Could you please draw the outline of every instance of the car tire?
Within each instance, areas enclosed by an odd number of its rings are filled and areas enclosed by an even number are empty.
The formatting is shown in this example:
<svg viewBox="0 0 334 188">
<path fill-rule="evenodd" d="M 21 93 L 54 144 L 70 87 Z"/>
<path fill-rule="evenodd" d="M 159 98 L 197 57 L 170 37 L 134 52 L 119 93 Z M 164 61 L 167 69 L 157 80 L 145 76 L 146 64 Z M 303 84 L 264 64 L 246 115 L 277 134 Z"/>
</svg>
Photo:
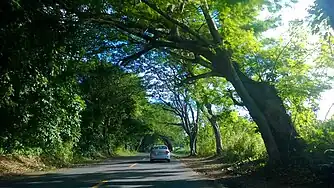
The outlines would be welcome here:
<svg viewBox="0 0 334 188">
<path fill-rule="evenodd" d="M 150 163 L 153 163 L 155 161 L 152 159 L 150 159 Z"/>
</svg>

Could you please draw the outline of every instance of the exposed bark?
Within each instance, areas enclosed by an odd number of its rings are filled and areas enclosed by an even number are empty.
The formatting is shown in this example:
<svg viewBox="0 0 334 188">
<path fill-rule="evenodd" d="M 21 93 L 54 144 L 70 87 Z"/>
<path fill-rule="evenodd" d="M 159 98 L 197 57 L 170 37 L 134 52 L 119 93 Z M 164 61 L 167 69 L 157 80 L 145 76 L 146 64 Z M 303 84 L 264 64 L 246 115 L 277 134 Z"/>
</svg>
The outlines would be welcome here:
<svg viewBox="0 0 334 188">
<path fill-rule="evenodd" d="M 196 147 L 197 141 L 197 134 L 191 135 L 193 134 L 189 135 L 189 140 L 190 140 L 189 144 L 190 150 L 190 156 L 193 156 L 197 155 Z"/>
<path fill-rule="evenodd" d="M 243 107 L 246 106 L 242 103 L 244 102 L 241 102 L 234 98 L 232 91 L 229 90 L 229 93 L 228 93 L 234 104 L 235 105 Z"/>
<path fill-rule="evenodd" d="M 213 62 L 216 71 L 232 83 L 236 91 L 249 111 L 250 115 L 257 124 L 264 142 L 271 162 L 274 163 L 285 163 L 283 164 L 291 163 L 293 158 L 300 156 L 304 148 L 304 144 L 298 137 L 298 135 L 291 121 L 291 117 L 286 112 L 283 102 L 277 93 L 276 89 L 268 83 L 262 82 L 257 82 L 249 78 L 241 72 L 236 63 L 231 63 L 230 56 L 227 52 L 221 51 L 217 55 Z"/>
<path fill-rule="evenodd" d="M 288 163 L 292 156 L 298 156 L 303 149 L 303 145 L 302 141 L 298 139 L 298 135 L 292 124 L 290 116 L 286 112 L 283 103 L 274 87 L 267 83 L 254 81 L 249 78 L 238 69 L 231 61 L 231 53 L 225 50 L 219 48 L 212 50 L 212 44 L 219 43 L 224 39 L 219 38 L 219 33 L 215 27 L 206 4 L 202 8 L 210 32 L 215 43 L 202 36 L 197 32 L 183 23 L 173 18 L 161 10 L 153 3 L 147 0 L 141 0 L 171 23 L 182 29 L 182 32 L 188 33 L 190 37 L 186 38 L 167 38 L 163 36 L 155 38 L 144 35 L 142 26 L 111 19 L 105 20 L 98 19 L 93 21 L 101 23 L 113 25 L 126 34 L 131 34 L 143 39 L 154 48 L 160 49 L 167 48 L 187 50 L 194 53 L 194 55 L 201 55 L 212 63 L 212 67 L 205 66 L 226 79 L 231 82 L 253 119 L 257 124 L 265 144 L 269 157 L 272 162 L 281 162 Z M 191 139 L 191 147 L 195 154 L 196 144 L 196 137 Z M 190 126 L 189 122 L 183 122 L 185 127 L 186 132 L 190 135 L 188 130 Z M 153 27 L 153 31 L 158 32 Z M 183 114 L 185 117 L 187 114 Z"/>
<path fill-rule="evenodd" d="M 210 123 L 213 129 L 215 136 L 216 150 L 216 154 L 218 155 L 222 155 L 223 152 L 222 145 L 221 135 L 219 127 L 217 123 L 216 116 L 212 116 L 214 117 L 209 118 Z"/>
<path fill-rule="evenodd" d="M 213 72 L 209 72 L 201 74 L 186 78 L 182 83 L 189 84 L 199 79 L 212 77 L 214 76 L 218 76 Z"/>
<path fill-rule="evenodd" d="M 143 141 L 145 137 L 146 136 L 142 136 L 137 147 L 136 151 L 140 151 L 139 150 L 143 143 Z"/>
<path fill-rule="evenodd" d="M 219 125 L 217 123 L 217 116 L 213 114 L 211 107 L 211 104 L 206 104 L 206 107 L 210 116 L 208 116 L 208 119 L 214 131 L 215 136 L 216 150 L 216 154 L 218 155 L 222 155 L 223 152 L 222 145 L 221 135 Z"/>
<path fill-rule="evenodd" d="M 236 72 L 238 75 L 245 88 L 258 107 L 261 112 L 265 117 L 267 121 L 277 146 L 280 153 L 281 159 L 283 163 L 289 163 L 294 158 L 301 158 L 305 145 L 305 143 L 300 139 L 298 134 L 295 128 L 292 123 L 291 118 L 287 113 L 282 100 L 278 95 L 275 87 L 265 82 L 256 82 L 248 77 L 244 74 L 236 67 Z"/>
<path fill-rule="evenodd" d="M 331 110 L 334 105 L 334 103 L 332 103 L 332 104 L 328 110 L 325 116 L 324 120 L 327 120 L 327 118 Z"/>
<path fill-rule="evenodd" d="M 266 118 L 257 105 L 246 89 L 243 83 L 240 79 L 232 63 L 228 54 L 224 51 L 219 51 L 216 56 L 213 62 L 213 66 L 215 67 L 217 72 L 218 72 L 229 81 L 231 82 L 240 97 L 243 101 L 253 119 L 257 124 L 259 128 L 260 132 L 265 144 L 268 153 L 269 159 L 272 163 L 280 163 L 280 153 L 277 146 L 274 138 L 271 132 L 269 125 Z"/>
<path fill-rule="evenodd" d="M 201 9 L 203 12 L 204 16 L 206 20 L 207 25 L 215 43 L 219 43 L 218 44 L 222 42 L 222 39 L 219 33 L 216 25 L 214 21 L 210 15 L 210 13 L 208 9 L 208 5 L 206 0 L 203 0 L 203 6 L 202 4 Z"/>
<path fill-rule="evenodd" d="M 121 61 L 121 65 L 123 66 L 127 66 L 130 61 L 140 58 L 140 57 L 148 52 L 152 49 L 154 48 L 152 46 L 148 46 L 146 47 L 142 50 L 136 53 L 126 57 L 122 60 Z"/>
<path fill-rule="evenodd" d="M 173 23 L 174 25 L 178 26 L 184 31 L 191 34 L 192 35 L 198 40 L 204 43 L 205 44 L 210 44 L 210 42 L 203 37 L 199 35 L 199 33 L 193 30 L 189 27 L 183 23 L 178 21 L 179 20 L 174 19 L 168 14 L 159 9 L 155 4 L 150 2 L 147 0 L 142 0 L 142 2 L 143 2 L 149 6 L 151 8 L 161 15 L 166 19 Z"/>
</svg>

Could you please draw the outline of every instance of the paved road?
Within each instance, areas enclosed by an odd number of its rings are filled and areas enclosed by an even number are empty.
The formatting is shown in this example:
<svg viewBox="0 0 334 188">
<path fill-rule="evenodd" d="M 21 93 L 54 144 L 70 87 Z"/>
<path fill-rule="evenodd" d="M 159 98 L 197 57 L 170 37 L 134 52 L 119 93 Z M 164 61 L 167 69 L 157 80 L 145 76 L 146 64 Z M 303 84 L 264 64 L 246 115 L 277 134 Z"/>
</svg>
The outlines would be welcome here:
<svg viewBox="0 0 334 188">
<path fill-rule="evenodd" d="M 206 188 L 213 187 L 212 181 L 206 179 L 201 177 L 190 169 L 185 167 L 178 159 L 172 159 L 170 163 L 164 162 L 150 163 L 146 154 L 142 154 L 132 157 L 123 157 L 109 160 L 102 163 L 94 164 L 87 166 L 68 169 L 40 175 L 31 175 L 9 181 L 0 182 L 0 187 L 16 187 L 20 188 L 41 187 L 57 187 L 61 188 L 70 187 L 110 187 L 117 188 L 124 187 L 128 188 L 133 187 L 140 187 L 185 188 Z"/>
</svg>

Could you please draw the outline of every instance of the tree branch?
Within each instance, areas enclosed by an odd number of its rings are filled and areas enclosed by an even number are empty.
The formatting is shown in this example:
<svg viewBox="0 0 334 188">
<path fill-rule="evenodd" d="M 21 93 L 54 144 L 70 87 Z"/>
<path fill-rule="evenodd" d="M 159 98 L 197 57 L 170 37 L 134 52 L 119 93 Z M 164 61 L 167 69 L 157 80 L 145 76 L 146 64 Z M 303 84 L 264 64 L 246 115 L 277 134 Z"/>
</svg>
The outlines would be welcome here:
<svg viewBox="0 0 334 188">
<path fill-rule="evenodd" d="M 203 12 L 204 16 L 206 20 L 206 22 L 209 28 L 209 30 L 212 36 L 215 43 L 220 44 L 222 41 L 221 37 L 216 26 L 216 25 L 213 20 L 211 16 L 210 15 L 208 8 L 208 5 L 206 0 L 204 0 L 202 1 L 203 5 L 202 4 L 201 9 Z"/>
<path fill-rule="evenodd" d="M 183 123 L 174 123 L 162 122 L 163 124 L 172 125 L 179 126 L 183 127 L 184 126 Z"/>
<path fill-rule="evenodd" d="M 156 40 L 155 42 L 154 40 L 152 44 L 157 48 L 160 47 L 164 47 L 178 49 L 182 49 L 190 51 L 194 53 L 200 54 L 209 59 L 213 59 L 214 58 L 214 54 L 210 51 L 207 49 L 200 46 L 197 46 L 193 44 L 183 43 L 177 43 L 168 41 Z"/>
<path fill-rule="evenodd" d="M 332 104 L 328 110 L 325 116 L 324 120 L 327 120 L 327 116 L 328 116 L 331 110 L 334 105 L 334 103 L 332 103 Z"/>
<path fill-rule="evenodd" d="M 211 71 L 212 72 L 209 72 L 198 75 L 191 77 L 189 77 L 182 81 L 182 83 L 184 83 L 188 84 L 199 79 L 211 77 L 216 76 L 218 76 L 216 73 Z"/>
<path fill-rule="evenodd" d="M 147 46 L 145 47 L 144 48 L 144 49 L 136 53 L 126 57 L 125 58 L 121 60 L 120 65 L 122 66 L 126 66 L 128 65 L 130 61 L 137 59 L 142 55 L 146 54 L 148 52 L 152 49 L 154 48 L 151 46 Z"/>
<path fill-rule="evenodd" d="M 168 106 L 172 109 L 167 108 L 163 108 L 163 110 L 165 110 L 171 112 L 176 115 L 179 116 L 179 112 L 173 108 L 174 107 Z"/>
<path fill-rule="evenodd" d="M 171 112 L 175 114 L 176 115 L 181 117 L 182 115 L 182 111 L 178 109 L 171 104 L 160 97 L 159 96 L 159 100 L 163 102 L 164 104 L 170 108 L 172 109 L 164 108 L 163 109 Z"/>
<path fill-rule="evenodd" d="M 210 116 L 213 116 L 212 107 L 211 109 L 212 105 L 208 103 L 206 104 L 205 105 L 205 106 Z"/>
<path fill-rule="evenodd" d="M 204 38 L 202 37 L 196 32 L 191 29 L 186 25 L 172 18 L 172 17 L 165 13 L 154 4 L 150 2 L 148 1 L 150 0 L 142 0 L 142 2 L 143 2 L 158 13 L 163 16 L 163 17 L 171 22 L 176 25 L 183 29 L 185 31 L 189 33 L 195 37 L 197 39 L 203 42 L 204 44 L 209 45 L 210 45 L 210 42 Z"/>
<path fill-rule="evenodd" d="M 213 68 L 210 61 L 206 60 L 205 58 L 200 55 L 195 55 L 196 63 L 203 66 L 204 67 L 205 67 L 212 70 Z"/>
<path fill-rule="evenodd" d="M 150 41 L 154 40 L 154 38 L 147 35 L 145 35 L 143 31 L 141 32 L 136 31 L 130 28 L 140 29 L 144 29 L 141 26 L 135 27 L 132 25 L 139 25 L 134 23 L 128 24 L 126 24 L 119 21 L 115 20 L 111 18 L 108 18 L 108 20 L 99 18 L 90 18 L 89 21 L 95 22 L 103 24 L 108 24 L 114 26 L 119 29 L 128 33 L 136 36 L 145 40 Z"/>
<path fill-rule="evenodd" d="M 200 111 L 200 106 L 198 102 L 196 100 L 196 108 L 197 106 L 196 111 L 197 111 L 196 114 L 196 122 L 195 120 L 196 124 L 195 122 L 196 129 L 197 129 L 199 121 Z"/>
</svg>

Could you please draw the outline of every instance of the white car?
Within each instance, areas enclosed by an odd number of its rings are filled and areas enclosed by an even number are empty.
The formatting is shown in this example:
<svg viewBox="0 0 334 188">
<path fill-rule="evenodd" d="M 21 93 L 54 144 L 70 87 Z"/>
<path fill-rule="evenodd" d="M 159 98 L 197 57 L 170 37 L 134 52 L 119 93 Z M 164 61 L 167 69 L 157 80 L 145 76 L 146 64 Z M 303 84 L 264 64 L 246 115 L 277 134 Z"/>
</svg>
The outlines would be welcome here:
<svg viewBox="0 0 334 188">
<path fill-rule="evenodd" d="M 150 162 L 156 161 L 159 160 L 164 160 L 168 162 L 170 162 L 170 152 L 167 146 L 165 145 L 159 145 L 152 147 L 150 154 Z"/>
</svg>

